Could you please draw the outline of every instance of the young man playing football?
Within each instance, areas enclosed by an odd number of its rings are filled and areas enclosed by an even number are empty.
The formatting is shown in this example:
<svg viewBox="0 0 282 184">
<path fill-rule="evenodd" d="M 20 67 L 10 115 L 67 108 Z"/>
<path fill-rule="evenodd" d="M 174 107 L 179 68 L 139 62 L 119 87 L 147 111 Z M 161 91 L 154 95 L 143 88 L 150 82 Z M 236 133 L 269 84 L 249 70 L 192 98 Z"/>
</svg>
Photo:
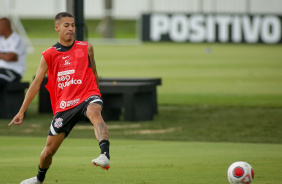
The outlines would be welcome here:
<svg viewBox="0 0 282 184">
<path fill-rule="evenodd" d="M 37 176 L 23 181 L 20 184 L 42 184 L 45 178 L 46 173 L 52 162 L 52 158 L 64 140 L 78 121 L 87 120 L 93 124 L 95 135 L 99 143 L 101 150 L 101 155 L 97 158 L 92 160 L 92 164 L 108 170 L 110 166 L 109 145 L 109 137 L 107 127 L 101 115 L 102 105 L 103 104 L 99 88 L 98 76 L 95 63 L 93 46 L 89 42 L 78 41 L 74 40 L 75 26 L 74 18 L 70 13 L 62 12 L 55 16 L 55 29 L 58 33 L 59 37 L 59 42 L 42 53 L 42 57 L 34 80 L 28 90 L 21 108 L 18 113 L 13 119 L 9 125 L 15 124 L 20 125 L 23 123 L 24 113 L 31 102 L 39 90 L 42 82 L 46 74 L 48 75 L 48 82 L 46 86 L 50 94 L 53 113 L 54 114 L 46 144 L 40 156 L 39 168 Z"/>
</svg>

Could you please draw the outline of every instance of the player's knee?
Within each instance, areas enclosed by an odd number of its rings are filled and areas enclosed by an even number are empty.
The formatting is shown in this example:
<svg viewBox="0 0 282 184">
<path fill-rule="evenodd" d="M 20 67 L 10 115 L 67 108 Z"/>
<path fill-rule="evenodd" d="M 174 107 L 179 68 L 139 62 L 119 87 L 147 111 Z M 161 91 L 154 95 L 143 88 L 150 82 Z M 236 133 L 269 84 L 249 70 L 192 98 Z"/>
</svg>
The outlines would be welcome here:
<svg viewBox="0 0 282 184">
<path fill-rule="evenodd" d="M 52 157 L 56 152 L 56 150 L 55 150 L 50 147 L 45 147 L 44 151 L 43 152 L 44 157 Z"/>
<path fill-rule="evenodd" d="M 101 117 L 101 109 L 96 106 L 91 106 L 89 105 L 87 109 L 87 115 L 89 119 L 92 119 Z"/>
</svg>

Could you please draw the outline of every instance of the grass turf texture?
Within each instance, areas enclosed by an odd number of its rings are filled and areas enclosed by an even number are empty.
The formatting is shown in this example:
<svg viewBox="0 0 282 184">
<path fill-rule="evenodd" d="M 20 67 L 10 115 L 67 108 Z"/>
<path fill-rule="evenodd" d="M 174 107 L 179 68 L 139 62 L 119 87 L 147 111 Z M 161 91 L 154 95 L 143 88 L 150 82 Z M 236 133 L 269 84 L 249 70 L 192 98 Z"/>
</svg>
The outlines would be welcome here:
<svg viewBox="0 0 282 184">
<path fill-rule="evenodd" d="M 277 107 L 273 108 L 258 107 L 216 106 L 198 106 L 176 105 L 161 105 L 159 109 L 159 114 L 155 117 L 154 121 L 142 122 L 107 122 L 109 129 L 111 139 L 159 140 L 190 141 L 217 142 L 274 143 L 282 143 L 282 136 L 281 113 L 282 109 Z M 11 121 L 1 119 L 0 130 L 0 135 L 11 136 L 41 136 L 46 137 L 49 129 L 52 116 L 51 114 L 36 114 L 36 106 L 33 104 L 29 110 L 22 126 L 16 126 L 8 127 L 7 124 Z M 78 124 L 70 134 L 70 138 L 94 138 L 93 129 L 90 124 Z"/>
<path fill-rule="evenodd" d="M 111 153 L 111 167 L 109 171 L 102 170 L 91 165 L 91 161 L 99 152 L 96 140 L 71 138 L 66 140 L 54 158 L 53 165 L 48 172 L 45 184 L 51 184 L 60 183 L 64 184 L 91 183 L 104 184 L 111 183 L 122 184 L 127 183 L 144 184 L 175 183 L 208 184 L 228 183 L 226 174 L 228 168 L 231 163 L 237 160 L 246 160 L 253 166 L 255 173 L 255 179 L 253 183 L 258 184 L 280 184 L 282 179 L 281 173 L 282 147 L 280 144 L 260 144 L 216 143 L 177 142 L 151 141 L 112 140 Z M 36 175 L 38 161 L 38 157 L 46 139 L 42 138 L 4 137 L 0 137 L 0 160 L 1 164 L 0 171 L 0 184 L 18 183 L 22 180 Z"/>
</svg>

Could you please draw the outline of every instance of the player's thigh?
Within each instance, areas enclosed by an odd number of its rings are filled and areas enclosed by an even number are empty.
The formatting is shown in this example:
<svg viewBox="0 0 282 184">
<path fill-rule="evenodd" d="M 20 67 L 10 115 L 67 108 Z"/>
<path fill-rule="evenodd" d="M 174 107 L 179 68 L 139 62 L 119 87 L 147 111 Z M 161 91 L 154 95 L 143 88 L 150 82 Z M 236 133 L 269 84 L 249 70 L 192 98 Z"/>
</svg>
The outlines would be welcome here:
<svg viewBox="0 0 282 184">
<path fill-rule="evenodd" d="M 58 149 L 64 140 L 65 138 L 65 132 L 52 136 L 50 134 L 47 138 L 46 146 L 45 147 L 45 151 L 52 155 L 55 154 Z"/>
</svg>

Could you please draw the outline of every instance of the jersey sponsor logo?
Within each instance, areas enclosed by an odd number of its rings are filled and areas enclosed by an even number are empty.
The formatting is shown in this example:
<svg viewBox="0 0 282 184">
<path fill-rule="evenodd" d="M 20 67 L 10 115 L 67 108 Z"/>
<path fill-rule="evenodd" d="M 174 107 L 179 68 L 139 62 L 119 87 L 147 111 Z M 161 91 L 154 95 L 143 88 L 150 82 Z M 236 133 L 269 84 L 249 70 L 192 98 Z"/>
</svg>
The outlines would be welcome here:
<svg viewBox="0 0 282 184">
<path fill-rule="evenodd" d="M 82 80 L 80 79 L 73 79 L 73 78 L 70 80 L 65 79 L 68 81 L 63 82 L 58 84 L 58 86 L 60 89 L 64 89 L 64 88 L 69 86 L 73 84 L 78 85 L 82 84 Z"/>
<path fill-rule="evenodd" d="M 78 99 L 72 100 L 65 102 L 67 101 L 61 101 L 60 106 L 61 109 L 63 109 L 73 106 L 79 102 L 80 101 L 79 97 Z"/>
<path fill-rule="evenodd" d="M 57 79 L 58 83 L 59 82 L 69 81 L 71 77 L 68 75 L 64 75 L 66 76 L 59 76 Z"/>
<path fill-rule="evenodd" d="M 58 85 L 59 88 L 62 89 L 72 84 L 82 84 L 82 80 L 80 79 L 74 79 L 69 76 L 70 74 L 74 74 L 75 72 L 75 70 L 65 70 L 67 71 L 58 72 L 57 77 L 58 75 L 57 81 L 59 82 Z M 61 82 L 63 83 L 60 83 Z"/>
<path fill-rule="evenodd" d="M 75 73 L 75 70 L 68 70 L 66 71 L 58 72 L 57 76 L 61 76 Z"/>
<path fill-rule="evenodd" d="M 63 119 L 61 118 L 56 118 L 55 121 L 54 126 L 57 128 L 59 128 L 63 126 Z"/>
<path fill-rule="evenodd" d="M 76 44 L 81 45 L 87 45 L 87 44 L 83 42 L 79 42 Z"/>
</svg>

